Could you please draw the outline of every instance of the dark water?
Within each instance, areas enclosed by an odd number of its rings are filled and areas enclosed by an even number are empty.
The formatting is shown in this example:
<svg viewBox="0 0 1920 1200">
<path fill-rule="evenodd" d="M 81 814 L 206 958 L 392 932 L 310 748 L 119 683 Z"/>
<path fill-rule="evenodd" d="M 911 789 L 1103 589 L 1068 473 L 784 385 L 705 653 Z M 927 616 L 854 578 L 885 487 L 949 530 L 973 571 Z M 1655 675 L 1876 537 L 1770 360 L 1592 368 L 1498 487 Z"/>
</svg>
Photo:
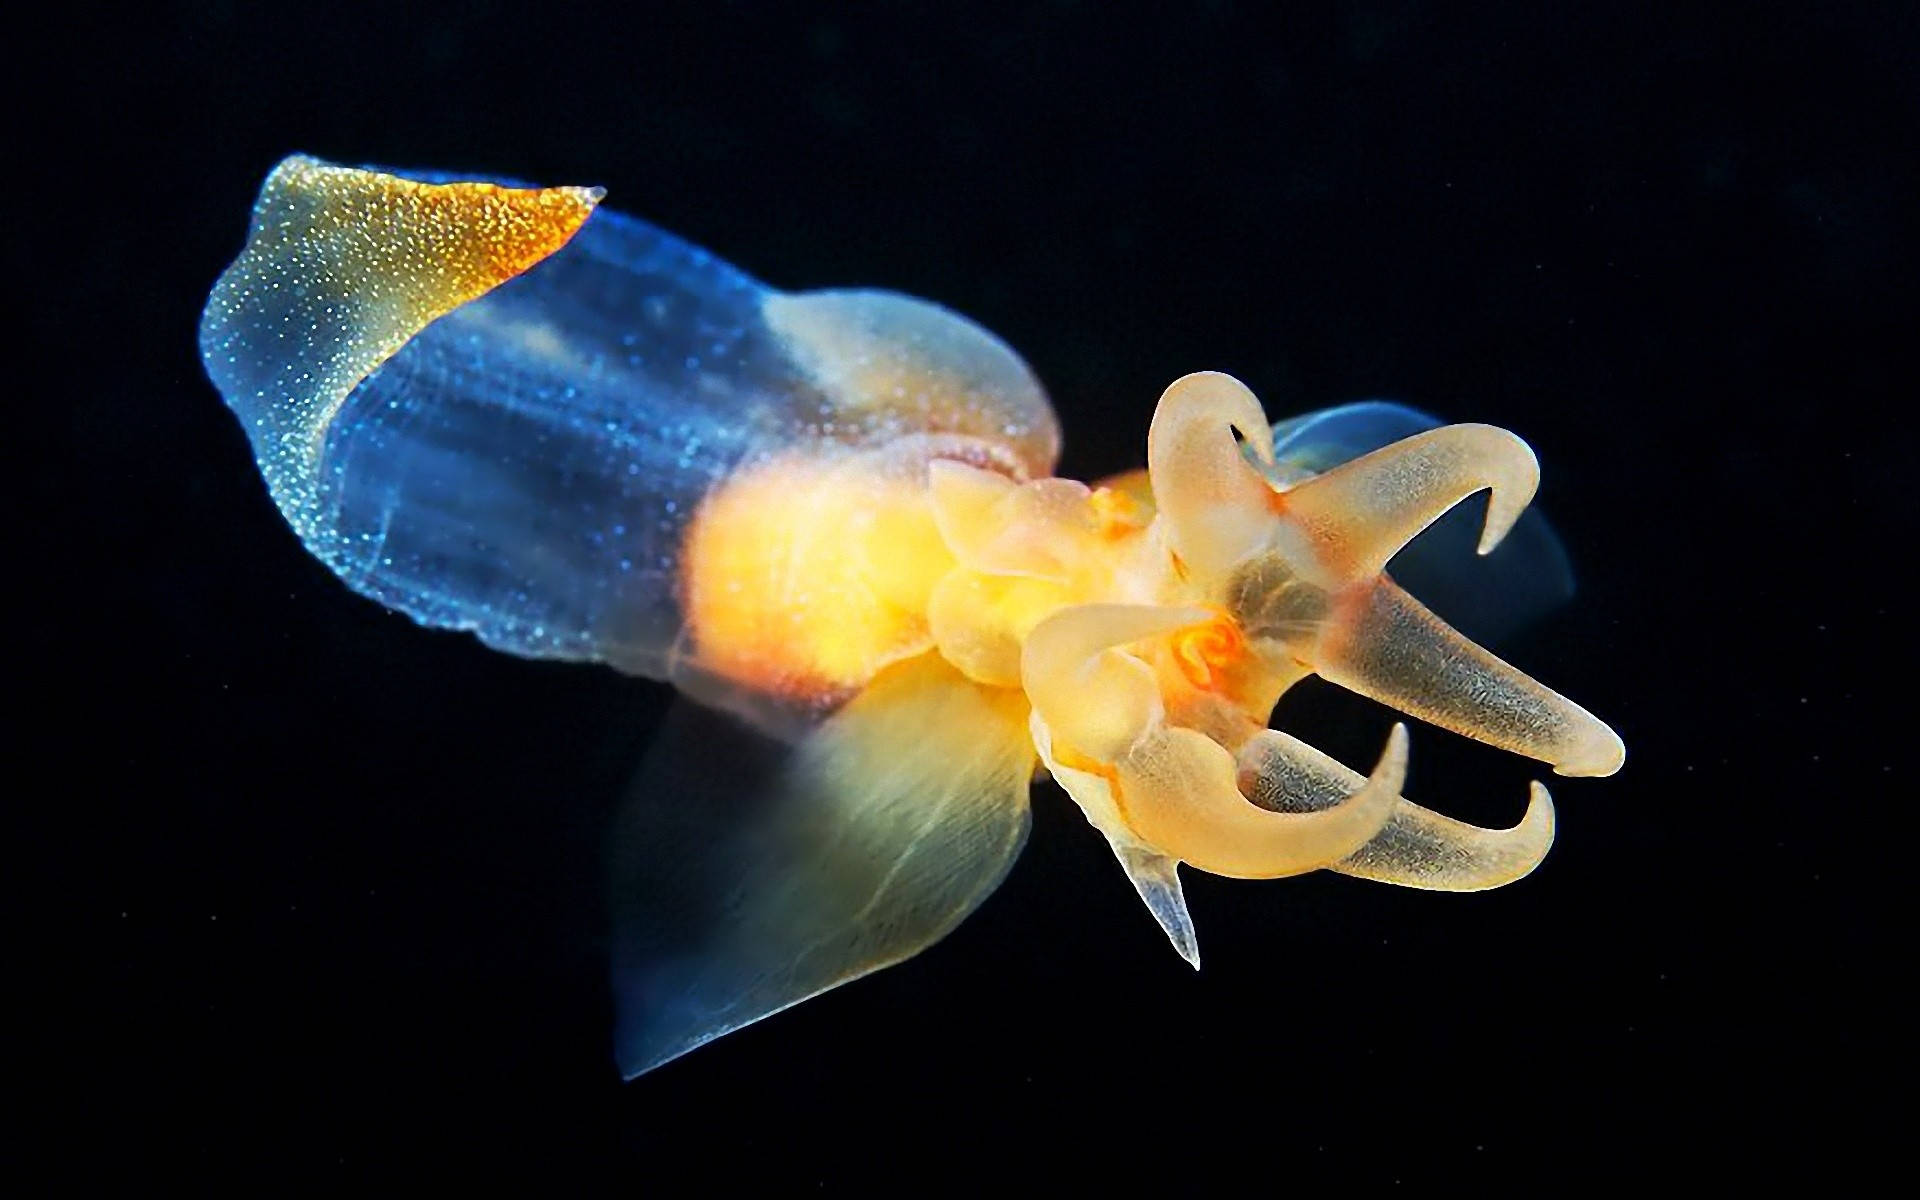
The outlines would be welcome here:
<svg viewBox="0 0 1920 1200">
<path fill-rule="evenodd" d="M 41 1117 L 22 1143 L 150 1178 L 356 1179 L 402 1163 L 459 1173 L 510 1165 L 671 1193 L 673 1180 L 835 1188 L 1253 1166 L 1252 1181 L 1575 1186 L 1601 1173 L 1749 1178 L 1860 1165 L 1887 1148 L 1895 1111 L 1873 1100 L 1906 1045 L 1891 977 L 1911 938 L 1894 914 L 1909 815 L 1911 436 L 1919 87 L 1909 6 L 1712 8 L 1375 5 L 1153 14 L 1059 3 L 996 15 L 936 6 L 859 20 L 734 4 L 681 13 L 482 3 L 443 13 L 206 3 L 124 17 L 67 9 L 73 27 L 26 50 L 47 78 L 14 116 L 28 143 L 9 258 L 29 310 L 15 408 L 56 414 L 16 507 L 36 569 L 13 577 L 28 604 L 25 741 L 14 760 L 16 989 L 46 1006 L 16 1029 L 17 1085 Z M 200 372 L 192 335 L 205 289 L 239 246 L 254 188 L 288 151 L 587 184 L 781 286 L 882 285 L 940 299 L 1008 338 L 1048 383 L 1069 437 L 1063 472 L 1084 478 L 1138 463 L 1153 399 L 1179 373 L 1217 367 L 1249 381 L 1274 415 L 1375 395 L 1521 432 L 1544 462 L 1543 493 L 1582 580 L 1576 602 L 1512 646 L 1510 658 L 1614 723 L 1630 749 L 1619 777 L 1558 783 L 1560 842 L 1536 876 L 1483 896 L 1434 896 L 1325 875 L 1259 885 L 1189 876 L 1206 969 L 1196 977 L 1167 950 L 1100 842 L 1058 790 L 1039 788 L 1028 851 L 999 894 L 934 951 L 620 1085 L 611 1062 L 600 872 L 612 806 L 669 698 L 662 687 L 595 669 L 514 661 L 357 600 L 302 551 L 266 498 L 240 431 Z M 1530 766 L 1430 730 L 1415 731 L 1410 794 L 1464 818 L 1502 825 L 1518 814 Z M 1278 717 L 1346 762 L 1369 761 L 1388 720 L 1375 706 L 1309 684 Z"/>
</svg>

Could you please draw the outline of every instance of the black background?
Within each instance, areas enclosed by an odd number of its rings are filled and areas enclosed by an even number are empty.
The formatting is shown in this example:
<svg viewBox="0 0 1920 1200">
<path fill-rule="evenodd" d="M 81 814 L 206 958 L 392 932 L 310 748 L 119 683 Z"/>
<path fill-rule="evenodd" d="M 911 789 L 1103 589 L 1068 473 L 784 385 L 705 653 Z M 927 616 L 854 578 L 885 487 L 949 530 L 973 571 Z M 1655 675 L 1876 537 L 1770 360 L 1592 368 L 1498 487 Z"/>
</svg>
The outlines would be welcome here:
<svg viewBox="0 0 1920 1200">
<path fill-rule="evenodd" d="M 260 1180 L 352 1178 L 406 1162 L 449 1173 L 523 1165 L 657 1192 L 740 1181 L 892 1187 L 1249 1167 L 1248 1181 L 1577 1186 L 1599 1173 L 1730 1178 L 1858 1167 L 1891 1147 L 1906 1041 L 1891 973 L 1911 941 L 1885 905 L 1906 823 L 1913 509 L 1904 470 L 1913 384 L 1916 65 L 1911 6 L 1382 4 L 907 8 L 857 17 L 792 7 L 469 3 L 451 11 L 242 4 L 159 5 L 138 18 L 67 7 L 61 33 L 17 45 L 15 126 L 33 165 L 12 187 L 15 298 L 30 298 L 15 411 L 52 421 L 30 444 L 23 518 L 27 720 L 14 764 L 16 989 L 49 1003 L 17 1032 L 41 1150 L 162 1180 L 243 1173 Z M 1324 875 L 1260 885 L 1188 876 L 1206 970 L 1180 964 L 1064 794 L 1039 786 L 1031 844 L 1005 887 L 941 946 L 623 1085 L 611 1065 L 600 872 L 611 809 L 669 699 L 665 687 L 593 668 L 515 661 L 352 596 L 302 551 L 266 497 L 240 430 L 198 368 L 193 329 L 208 285 L 239 247 L 252 194 L 274 161 L 290 152 L 586 184 L 779 286 L 880 285 L 940 299 L 1018 346 L 1050 388 L 1068 436 L 1063 473 L 1086 478 L 1138 463 L 1154 398 L 1178 374 L 1213 367 L 1246 379 L 1274 416 L 1375 395 L 1519 431 L 1544 462 L 1542 494 L 1582 578 L 1577 600 L 1510 648 L 1510 658 L 1615 724 L 1630 749 L 1620 776 L 1558 783 L 1560 842 L 1534 877 L 1485 896 L 1436 896 Z M 1498 825 L 1518 815 L 1531 765 L 1421 728 L 1409 792 L 1444 811 Z M 1371 761 L 1389 715 L 1313 682 L 1286 698 L 1276 719 L 1349 762 Z"/>
</svg>

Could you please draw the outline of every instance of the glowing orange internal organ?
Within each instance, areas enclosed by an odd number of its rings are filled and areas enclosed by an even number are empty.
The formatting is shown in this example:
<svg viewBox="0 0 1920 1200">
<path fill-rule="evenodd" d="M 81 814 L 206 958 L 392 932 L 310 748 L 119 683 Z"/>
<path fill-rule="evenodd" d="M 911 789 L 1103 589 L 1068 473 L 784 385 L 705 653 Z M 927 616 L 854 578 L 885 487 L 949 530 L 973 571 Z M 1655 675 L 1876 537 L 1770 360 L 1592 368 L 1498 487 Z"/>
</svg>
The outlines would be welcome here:
<svg viewBox="0 0 1920 1200">
<path fill-rule="evenodd" d="M 1184 630 L 1174 636 L 1172 644 L 1174 658 L 1189 683 L 1199 690 L 1219 690 L 1225 682 L 1224 675 L 1242 662 L 1246 655 L 1245 640 L 1237 625 L 1223 614 L 1207 624 Z"/>
<path fill-rule="evenodd" d="M 872 456 L 852 455 L 839 460 L 777 459 L 752 467 L 724 484 L 704 502 L 689 531 L 683 559 L 683 597 L 700 665 L 766 693 L 823 699 L 860 687 L 884 666 L 932 645 L 926 614 L 933 587 L 955 564 L 933 521 L 923 469 L 902 470 Z"/>
</svg>

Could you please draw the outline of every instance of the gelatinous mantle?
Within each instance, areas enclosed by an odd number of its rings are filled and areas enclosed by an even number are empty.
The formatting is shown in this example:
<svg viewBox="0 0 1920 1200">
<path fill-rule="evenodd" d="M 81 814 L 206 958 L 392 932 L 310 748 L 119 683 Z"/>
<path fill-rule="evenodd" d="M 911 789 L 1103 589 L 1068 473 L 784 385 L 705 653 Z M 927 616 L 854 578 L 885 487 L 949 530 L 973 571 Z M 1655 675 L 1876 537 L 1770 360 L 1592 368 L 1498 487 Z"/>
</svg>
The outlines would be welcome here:
<svg viewBox="0 0 1920 1200">
<path fill-rule="evenodd" d="M 202 352 L 211 376 L 245 424 L 275 500 L 311 550 L 356 590 L 430 625 L 471 631 L 492 646 L 523 655 L 605 661 L 631 673 L 672 677 L 751 712 L 758 702 L 704 668 L 683 629 L 681 563 L 686 527 L 714 484 L 773 456 L 866 453 L 921 434 L 973 441 L 972 456 L 1021 474 L 1047 474 L 1060 444 L 1057 422 L 1026 365 L 991 333 L 930 302 L 879 291 L 776 292 L 700 249 L 636 219 L 595 209 L 598 189 L 505 187 L 468 181 L 429 182 L 289 158 L 264 186 L 245 250 L 215 287 L 202 324 Z M 804 592 L 806 580 L 767 579 L 779 595 Z"/>
<path fill-rule="evenodd" d="M 636 1075 L 742 1025 L 926 948 L 993 891 L 1025 838 L 1029 780 L 1043 766 L 1081 808 L 1181 957 L 1200 962 L 1178 867 L 1260 879 L 1320 869 L 1441 892 L 1498 888 L 1532 871 L 1554 839 L 1552 799 L 1537 782 L 1513 828 L 1477 829 L 1406 800 L 1410 737 L 1396 724 L 1364 776 L 1267 723 L 1277 699 L 1313 673 L 1417 719 L 1542 761 L 1563 775 L 1610 775 L 1625 757 L 1611 728 L 1472 640 L 1536 616 L 1572 592 L 1565 553 L 1530 504 L 1540 465 L 1523 440 L 1487 425 L 1447 425 L 1402 406 L 1365 401 L 1270 426 L 1255 396 L 1230 376 L 1199 372 L 1168 387 L 1147 430 L 1147 469 L 1092 486 L 1051 477 L 1060 434 L 1043 392 L 1018 356 L 985 330 L 933 303 L 877 291 L 778 292 L 646 223 L 594 208 L 600 193 L 349 170 L 296 157 L 268 178 L 245 251 L 215 287 L 201 330 L 207 369 L 245 424 L 273 496 L 308 546 L 354 589 L 418 619 L 519 654 L 593 660 L 666 679 L 760 726 L 678 724 L 657 742 L 630 799 L 617 852 L 615 969 L 621 1067 Z M 1460 502 L 1485 492 L 1482 520 Z"/>
</svg>

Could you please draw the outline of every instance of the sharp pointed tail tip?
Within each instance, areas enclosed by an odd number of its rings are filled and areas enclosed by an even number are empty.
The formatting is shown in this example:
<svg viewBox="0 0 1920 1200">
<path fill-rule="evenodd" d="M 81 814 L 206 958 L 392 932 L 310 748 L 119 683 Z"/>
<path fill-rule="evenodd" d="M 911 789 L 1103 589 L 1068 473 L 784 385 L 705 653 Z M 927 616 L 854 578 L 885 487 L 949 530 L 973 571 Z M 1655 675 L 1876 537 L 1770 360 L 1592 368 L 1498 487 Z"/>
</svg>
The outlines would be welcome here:
<svg viewBox="0 0 1920 1200">
<path fill-rule="evenodd" d="M 1169 943 L 1179 956 L 1184 961 L 1196 972 L 1200 969 L 1200 956 L 1196 940 L 1190 927 L 1178 930 L 1163 927 L 1169 939 Z"/>
</svg>

